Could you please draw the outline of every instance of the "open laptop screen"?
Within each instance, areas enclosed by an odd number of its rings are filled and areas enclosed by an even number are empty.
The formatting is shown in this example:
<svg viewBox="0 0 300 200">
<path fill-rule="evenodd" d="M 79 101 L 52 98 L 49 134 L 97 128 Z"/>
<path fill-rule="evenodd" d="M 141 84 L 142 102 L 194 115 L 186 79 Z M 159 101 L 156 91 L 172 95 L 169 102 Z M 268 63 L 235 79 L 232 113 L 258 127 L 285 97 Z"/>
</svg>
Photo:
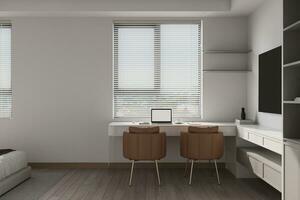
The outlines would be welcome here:
<svg viewBox="0 0 300 200">
<path fill-rule="evenodd" d="M 172 109 L 151 109 L 151 122 L 154 123 L 172 123 Z"/>
</svg>

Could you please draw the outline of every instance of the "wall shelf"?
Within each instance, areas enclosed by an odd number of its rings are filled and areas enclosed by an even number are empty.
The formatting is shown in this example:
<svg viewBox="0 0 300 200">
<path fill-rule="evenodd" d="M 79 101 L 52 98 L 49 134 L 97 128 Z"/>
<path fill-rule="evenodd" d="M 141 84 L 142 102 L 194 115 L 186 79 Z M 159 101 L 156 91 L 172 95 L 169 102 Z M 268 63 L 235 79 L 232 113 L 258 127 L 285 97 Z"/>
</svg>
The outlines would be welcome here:
<svg viewBox="0 0 300 200">
<path fill-rule="evenodd" d="M 297 97 L 300 97 L 300 37 L 300 0 L 283 0 L 283 20 L 284 24 L 283 35 L 283 93 L 283 134 L 285 138 L 295 138 L 300 139 L 299 128 L 300 130 L 300 125 L 299 121 L 300 115 L 300 102 L 293 100 Z"/>
<path fill-rule="evenodd" d="M 299 104 L 300 106 L 300 102 L 298 101 L 284 101 L 284 104 Z"/>
<path fill-rule="evenodd" d="M 300 67 L 293 67 L 289 66 L 291 67 L 285 67 L 283 71 L 283 96 L 284 100 L 289 100 L 293 101 L 296 97 L 300 97 Z M 295 66 L 297 65 L 292 65 Z"/>
<path fill-rule="evenodd" d="M 298 30 L 299 32 L 300 28 L 300 20 L 290 25 L 285 28 L 284 27 L 284 31 L 293 31 Z"/>
<path fill-rule="evenodd" d="M 283 100 L 283 136 L 286 138 L 300 138 L 299 129 L 300 131 L 300 125 L 299 121 L 300 115 L 300 102 L 293 100 L 297 97 L 300 97 L 300 53 L 299 55 L 300 47 L 300 11 L 299 13 L 300 5 L 300 0 L 284 0 L 283 3 L 283 20 L 284 24 L 283 37 L 284 41 L 283 42 Z"/>
<path fill-rule="evenodd" d="M 283 107 L 283 138 L 293 139 L 300 140 L 300 125 L 299 121 L 300 117 L 300 102 L 293 100 L 297 97 L 300 97 L 300 53 L 299 55 L 300 47 L 300 0 L 283 0 L 283 22 L 284 26 L 283 35 L 283 85 Z M 283 192 L 282 199 L 289 200 L 300 199 L 300 192 L 294 189 L 300 187 L 299 181 L 300 175 L 299 165 L 300 161 L 299 150 L 287 144 L 285 139 L 283 159 L 284 163 L 283 176 Z"/>
<path fill-rule="evenodd" d="M 298 52 L 300 51 L 300 31 L 285 31 L 283 35 L 284 35 L 284 39 L 283 52 L 284 52 L 283 56 L 284 64 L 294 63 L 299 61 L 300 60 L 300 56 Z"/>
<path fill-rule="evenodd" d="M 283 67 L 287 67 L 300 66 L 300 59 L 299 61 L 291 62 L 293 63 L 284 64 Z"/>
<path fill-rule="evenodd" d="M 284 123 L 284 138 L 292 138 L 299 139 L 300 137 L 299 131 L 300 129 L 300 125 L 299 121 L 300 117 L 300 108 L 299 104 L 294 104 L 296 103 L 291 104 L 287 104 L 285 103 L 283 107 L 284 109 L 283 121 Z"/>
<path fill-rule="evenodd" d="M 285 143 L 288 142 L 300 145 L 300 139 L 288 138 L 284 138 L 284 141 Z"/>
<path fill-rule="evenodd" d="M 283 18 L 284 28 L 286 28 L 290 27 L 296 23 L 300 20 L 300 14 L 299 10 L 300 6 L 300 1 L 298 0 L 284 0 L 283 3 L 283 11 L 284 15 Z"/>
<path fill-rule="evenodd" d="M 203 72 L 251 72 L 251 70 L 246 70 L 248 69 L 243 70 L 245 69 L 223 69 L 225 70 L 221 69 L 204 69 Z"/>
<path fill-rule="evenodd" d="M 203 53 L 208 54 L 247 54 L 251 52 L 251 50 L 203 50 Z"/>
</svg>

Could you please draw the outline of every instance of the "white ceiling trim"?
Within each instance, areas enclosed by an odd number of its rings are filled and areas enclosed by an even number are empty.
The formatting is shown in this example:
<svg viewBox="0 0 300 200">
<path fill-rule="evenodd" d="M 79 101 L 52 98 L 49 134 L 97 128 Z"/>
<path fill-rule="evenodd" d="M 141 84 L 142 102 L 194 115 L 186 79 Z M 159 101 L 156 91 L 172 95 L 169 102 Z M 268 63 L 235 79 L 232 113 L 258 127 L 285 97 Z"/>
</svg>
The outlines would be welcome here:
<svg viewBox="0 0 300 200">
<path fill-rule="evenodd" d="M 154 12 L 131 12 L 109 11 L 76 11 L 78 12 L 72 11 L 74 12 L 68 11 L 52 11 L 42 12 L 34 11 L 36 12 L 18 11 L 10 11 L 8 12 L 4 11 L 0 11 L 0 17 L 4 18 L 7 17 L 220 17 L 225 16 L 223 17 L 232 16 L 245 16 L 249 15 L 246 13 L 242 13 L 220 12 L 188 12 L 184 11 Z"/>
</svg>

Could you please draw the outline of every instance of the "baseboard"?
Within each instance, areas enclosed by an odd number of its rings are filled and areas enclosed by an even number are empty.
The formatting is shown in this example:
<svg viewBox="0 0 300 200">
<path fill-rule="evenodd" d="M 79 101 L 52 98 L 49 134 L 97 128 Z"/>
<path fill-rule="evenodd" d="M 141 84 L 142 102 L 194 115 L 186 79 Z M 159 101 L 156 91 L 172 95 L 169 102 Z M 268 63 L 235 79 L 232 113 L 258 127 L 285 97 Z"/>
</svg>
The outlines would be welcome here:
<svg viewBox="0 0 300 200">
<path fill-rule="evenodd" d="M 30 167 L 38 169 L 43 168 L 52 169 L 50 168 L 57 169 L 72 169 L 76 168 L 81 169 L 95 169 L 100 168 L 98 169 L 118 168 L 130 168 L 131 164 L 130 162 L 115 162 L 109 163 L 105 162 L 101 163 L 65 163 L 57 162 L 59 163 L 50 162 L 52 163 L 44 162 L 32 162 L 28 164 Z M 159 168 L 185 168 L 186 164 L 187 163 L 179 162 L 163 162 L 159 163 Z M 136 162 L 135 168 L 152 168 L 155 166 L 154 163 L 150 162 Z M 213 166 L 214 165 L 208 163 L 197 162 L 194 166 L 198 168 L 212 168 Z M 225 163 L 218 163 L 218 167 L 221 168 L 225 168 Z"/>
<path fill-rule="evenodd" d="M 60 169 L 79 168 L 88 169 L 103 168 L 107 168 L 109 167 L 109 163 L 76 163 L 66 162 L 68 163 L 60 162 L 31 162 L 27 164 L 33 168 L 48 168 L 53 169 L 51 168 Z"/>
</svg>

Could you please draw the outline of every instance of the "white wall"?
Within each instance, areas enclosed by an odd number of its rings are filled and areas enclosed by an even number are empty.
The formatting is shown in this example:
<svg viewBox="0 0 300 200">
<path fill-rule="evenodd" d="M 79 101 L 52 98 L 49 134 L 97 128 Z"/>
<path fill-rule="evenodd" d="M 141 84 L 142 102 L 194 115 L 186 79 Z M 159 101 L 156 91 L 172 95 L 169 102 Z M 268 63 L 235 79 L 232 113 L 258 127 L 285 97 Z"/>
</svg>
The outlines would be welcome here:
<svg viewBox="0 0 300 200">
<path fill-rule="evenodd" d="M 122 161 L 121 138 L 109 138 L 107 134 L 108 126 L 112 116 L 112 18 L 104 18 L 72 17 L 68 18 L 50 17 L 34 17 L 20 18 L 12 18 L 13 32 L 12 38 L 13 52 L 12 80 L 13 86 L 13 119 L 9 120 L 0 119 L 0 148 L 11 148 L 23 150 L 27 153 L 31 162 L 95 162 Z M 220 73 L 206 72 L 204 76 L 204 120 L 225 121 L 230 121 L 239 116 L 241 107 L 246 105 L 246 75 L 242 73 Z M 247 18 L 218 18 L 204 19 L 204 45 L 214 44 L 216 48 L 231 48 L 233 43 L 236 48 L 243 49 L 247 48 Z M 166 161 L 175 161 L 179 160 L 178 138 L 168 140 L 168 156 Z"/>
<path fill-rule="evenodd" d="M 204 72 L 203 105 L 203 116 L 205 121 L 234 121 L 235 119 L 240 117 L 241 110 L 246 104 L 246 72 Z M 203 23 L 203 50 L 248 50 L 248 36 L 247 17 L 236 17 L 234 18 L 213 18 L 205 19 Z M 232 69 L 237 67 L 242 68 L 245 66 L 236 66 L 244 62 L 233 62 L 232 60 L 241 58 L 239 57 L 233 57 L 229 54 L 204 54 L 204 69 L 210 69 L 215 68 L 220 69 L 224 68 L 226 70 L 227 68 Z"/>
<path fill-rule="evenodd" d="M 250 73 L 248 73 L 247 80 L 247 110 L 249 118 L 257 120 L 259 124 L 273 128 L 278 129 L 282 129 L 282 115 L 266 113 L 262 113 L 258 112 L 258 55 L 264 52 L 272 49 L 281 45 L 283 40 L 283 0 L 266 0 L 260 8 L 250 16 L 249 21 L 249 46 L 252 52 L 249 56 L 249 62 L 251 67 L 253 71 Z"/>
</svg>

